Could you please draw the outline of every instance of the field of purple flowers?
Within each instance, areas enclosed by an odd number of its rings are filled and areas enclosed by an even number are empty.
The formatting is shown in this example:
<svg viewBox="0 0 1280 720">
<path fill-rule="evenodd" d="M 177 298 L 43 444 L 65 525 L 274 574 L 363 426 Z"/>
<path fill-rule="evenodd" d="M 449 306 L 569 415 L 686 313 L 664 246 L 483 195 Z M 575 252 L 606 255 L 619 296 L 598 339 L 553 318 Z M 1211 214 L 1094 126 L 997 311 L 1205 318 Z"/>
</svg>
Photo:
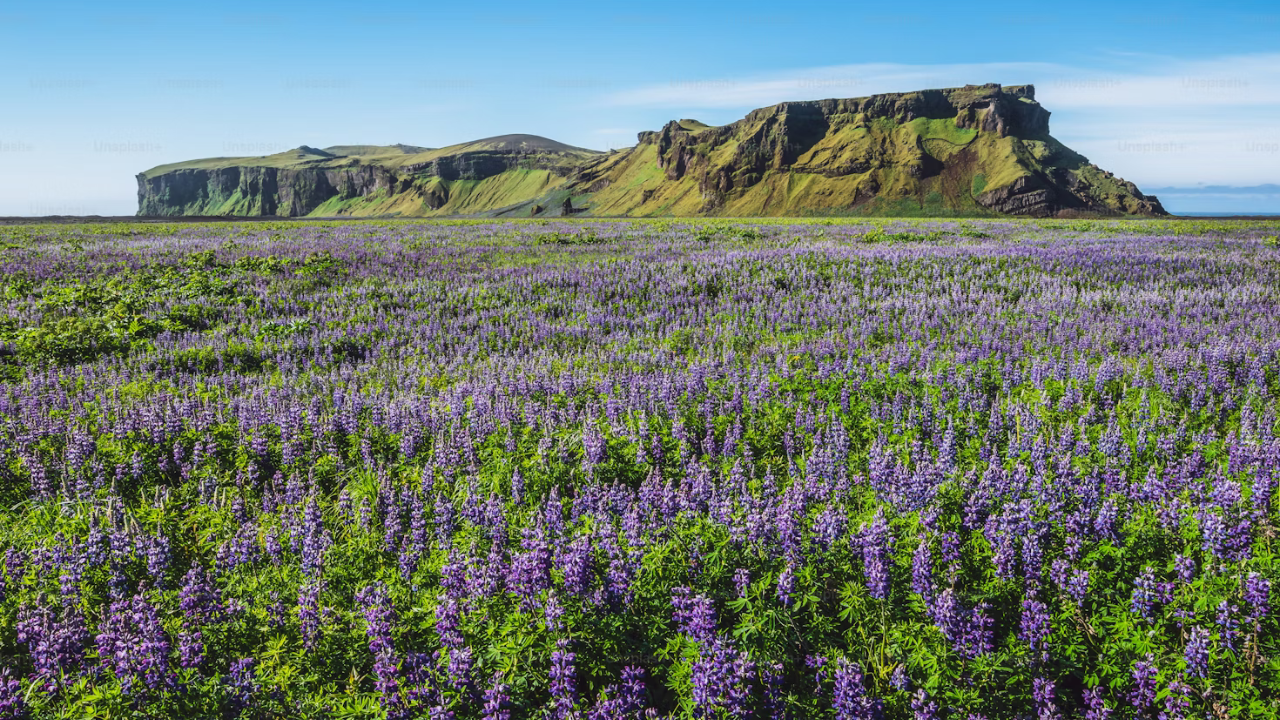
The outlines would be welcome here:
<svg viewBox="0 0 1280 720">
<path fill-rule="evenodd" d="M 1280 254 L 1273 225 L 1182 223 L 671 223 L 392 223 L 0 227 L 0 718 L 211 717 L 444 718 L 849 718 L 978 719 L 1265 718 L 1280 714 L 1280 565 L 1275 550 L 1280 453 Z"/>
</svg>

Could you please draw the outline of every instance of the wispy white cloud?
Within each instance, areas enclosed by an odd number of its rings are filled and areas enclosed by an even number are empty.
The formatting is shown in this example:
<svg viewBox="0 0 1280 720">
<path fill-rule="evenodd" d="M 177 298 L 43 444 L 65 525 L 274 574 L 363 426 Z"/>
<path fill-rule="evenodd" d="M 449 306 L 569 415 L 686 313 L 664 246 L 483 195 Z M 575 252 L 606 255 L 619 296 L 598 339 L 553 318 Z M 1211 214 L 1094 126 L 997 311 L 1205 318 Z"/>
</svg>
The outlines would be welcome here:
<svg viewBox="0 0 1280 720">
<path fill-rule="evenodd" d="M 824 67 L 735 78 L 684 77 L 608 94 L 605 99 L 608 104 L 689 109 L 757 107 L 785 101 L 857 96 L 934 87 L 949 87 L 975 82 L 1001 81 L 1016 85 L 1036 67 L 1041 74 L 1059 67 L 1043 63 L 1002 63 L 947 65 L 908 65 L 879 63 Z"/>
<path fill-rule="evenodd" d="M 1096 67 L 1085 68 L 1053 63 L 1020 62 L 937 65 L 914 65 L 879 63 L 832 66 L 734 78 L 679 78 L 612 93 L 604 97 L 607 103 L 616 105 L 683 108 L 717 108 L 756 107 L 785 101 L 858 96 L 987 82 L 1010 84 L 1036 83 L 1039 97 L 1051 98 L 1057 108 L 1114 107 L 1185 107 L 1198 103 L 1256 106 L 1280 105 L 1280 53 L 1271 53 L 1186 61 L 1142 55 L 1140 62 L 1127 62 L 1113 71 Z"/>
</svg>

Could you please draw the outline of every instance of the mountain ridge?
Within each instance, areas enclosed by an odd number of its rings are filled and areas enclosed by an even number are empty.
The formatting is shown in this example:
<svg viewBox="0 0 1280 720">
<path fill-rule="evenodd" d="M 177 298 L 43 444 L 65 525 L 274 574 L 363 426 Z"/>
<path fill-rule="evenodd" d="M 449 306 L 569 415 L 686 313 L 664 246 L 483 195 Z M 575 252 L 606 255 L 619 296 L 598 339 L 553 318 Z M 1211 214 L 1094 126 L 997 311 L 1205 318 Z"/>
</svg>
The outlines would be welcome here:
<svg viewBox="0 0 1280 720">
<path fill-rule="evenodd" d="M 321 150 L 305 147 L 256 158 L 215 158 L 158 166 L 139 175 L 139 215 L 311 215 L 430 216 L 434 215 L 753 216 L 802 215 L 1165 215 L 1157 198 L 1089 162 L 1049 135 L 1049 111 L 1035 101 L 1034 86 L 989 84 L 852 98 L 786 102 L 753 110 L 737 121 L 714 127 L 688 117 L 638 134 L 636 146 L 606 153 L 572 146 L 537 135 L 510 134 L 434 149 L 415 146 L 334 146 Z"/>
</svg>

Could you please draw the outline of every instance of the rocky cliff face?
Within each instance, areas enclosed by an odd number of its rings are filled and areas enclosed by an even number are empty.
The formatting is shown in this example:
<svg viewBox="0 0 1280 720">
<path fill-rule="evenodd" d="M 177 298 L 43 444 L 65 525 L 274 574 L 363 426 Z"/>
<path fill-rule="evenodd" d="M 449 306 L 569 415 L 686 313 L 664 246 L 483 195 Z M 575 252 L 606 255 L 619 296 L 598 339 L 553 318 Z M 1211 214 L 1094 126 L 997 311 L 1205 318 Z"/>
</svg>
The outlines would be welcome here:
<svg viewBox="0 0 1280 720">
<path fill-rule="evenodd" d="M 475 185 L 510 175 L 526 194 L 543 192 L 547 186 L 563 182 L 577 167 L 583 155 L 540 137 L 531 145 L 526 136 L 505 136 L 497 142 L 477 141 L 455 152 L 430 150 L 409 146 L 392 146 L 401 152 L 367 156 L 350 156 L 304 147 L 274 157 L 198 161 L 138 174 L 139 215 L 169 216 L 182 215 L 295 216 L 318 214 L 379 214 L 380 209 L 394 208 L 394 214 L 429 214 L 449 207 L 456 193 L 465 193 Z M 500 188 L 487 188 L 489 197 L 498 203 L 510 199 Z M 526 175 L 538 172 L 545 182 L 528 184 Z M 515 202 L 527 200 L 517 190 Z M 504 137 L 526 138 L 512 142 Z M 369 146 L 344 146 L 359 149 Z"/>
<path fill-rule="evenodd" d="M 230 215 L 261 216 L 301 216 L 309 214 L 331 199 L 345 200 L 367 196 L 377 191 L 392 193 L 406 192 L 412 185 L 412 178 L 377 166 L 358 165 L 339 169 L 311 168 L 236 167 L 205 169 L 199 168 L 181 169 L 151 177 L 139 176 L 139 215 Z"/>
<path fill-rule="evenodd" d="M 858 98 L 786 103 L 753 111 L 737 122 L 713 128 L 691 121 L 672 121 L 658 131 L 641 133 L 634 149 L 587 164 L 579 174 L 578 186 L 591 196 L 596 211 L 606 214 L 706 214 L 751 215 L 855 213 L 912 214 L 988 213 L 1042 216 L 1078 214 L 1165 214 L 1157 199 L 1143 195 L 1136 187 L 1097 168 L 1049 136 L 1049 112 L 1035 101 L 1033 86 L 985 85 Z M 644 179 L 644 165 L 650 162 L 662 172 L 660 180 Z"/>
<path fill-rule="evenodd" d="M 1065 147 L 1049 134 L 1049 112 L 1035 101 L 1034 87 L 989 85 L 782 104 L 755 110 L 739 121 L 715 127 L 690 120 L 671 121 L 658 131 L 640 133 L 635 147 L 604 155 L 537 137 L 514 134 L 434 151 L 408 146 L 345 146 L 319 150 L 304 148 L 268 158 L 195 161 L 139 174 L 139 215 L 530 214 L 533 208 L 558 208 L 570 197 L 577 214 L 639 216 L 668 215 L 912 215 L 997 214 L 1043 216 L 1086 214 L 1163 215 L 1159 201 Z"/>
</svg>

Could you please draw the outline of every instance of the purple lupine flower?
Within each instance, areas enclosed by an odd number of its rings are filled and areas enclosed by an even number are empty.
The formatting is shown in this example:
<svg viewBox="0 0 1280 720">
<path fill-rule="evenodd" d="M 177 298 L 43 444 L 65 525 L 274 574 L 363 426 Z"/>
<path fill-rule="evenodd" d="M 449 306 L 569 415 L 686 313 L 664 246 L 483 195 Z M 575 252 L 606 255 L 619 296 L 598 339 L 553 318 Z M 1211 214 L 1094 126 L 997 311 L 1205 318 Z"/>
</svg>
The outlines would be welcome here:
<svg viewBox="0 0 1280 720">
<path fill-rule="evenodd" d="M 370 651 L 374 657 L 375 686 L 381 695 L 384 706 L 396 706 L 399 702 L 398 660 L 392 637 L 392 631 L 397 621 L 396 613 L 385 587 L 380 582 L 360 590 L 355 597 L 366 621 L 366 631 Z"/>
<path fill-rule="evenodd" d="M 221 594 L 209 573 L 199 566 L 192 566 L 184 576 L 179 593 L 179 607 L 186 621 L 196 627 L 221 620 L 225 612 Z"/>
<path fill-rule="evenodd" d="M 169 541 L 162 533 L 155 536 L 140 536 L 139 541 L 142 546 L 147 566 L 147 570 L 153 586 L 159 589 L 163 589 L 171 560 L 171 553 Z"/>
<path fill-rule="evenodd" d="M 1101 686 L 1095 686 L 1088 689 L 1084 692 L 1085 712 L 1085 720 L 1109 720 L 1112 716 L 1112 710 L 1105 701 L 1103 687 Z"/>
<path fill-rule="evenodd" d="M 99 655 L 120 681 L 125 694 L 165 691 L 176 687 L 176 676 L 168 663 L 170 644 L 155 607 L 139 594 L 129 601 L 113 602 L 101 625 L 96 640 Z M 143 682 L 139 688 L 138 680 Z"/>
<path fill-rule="evenodd" d="M 551 666 L 549 678 L 552 707 L 552 717 L 562 720 L 573 717 L 577 698 L 575 662 L 576 654 L 568 650 L 569 644 L 568 639 L 559 639 L 556 644 L 557 649 L 551 654 Z"/>
<path fill-rule="evenodd" d="M 858 543 L 861 548 L 867 587 L 872 597 L 881 600 L 887 599 L 890 591 L 890 571 L 894 540 L 882 507 L 876 513 L 871 524 L 863 528 L 858 537 Z"/>
<path fill-rule="evenodd" d="M 739 568 L 734 571 L 733 580 L 735 589 L 739 598 L 745 598 L 749 587 L 751 583 L 751 579 L 749 570 L 743 568 Z"/>
<path fill-rule="evenodd" d="M 333 542 L 324 526 L 322 514 L 316 497 L 313 493 L 308 501 L 304 511 L 303 536 L 301 551 L 301 567 L 304 574 L 311 579 L 319 576 L 322 569 L 325 552 Z"/>
<path fill-rule="evenodd" d="M 1219 637 L 1222 647 L 1233 652 L 1236 650 L 1236 641 L 1239 635 L 1239 622 L 1237 618 L 1238 608 L 1224 599 L 1217 607 L 1216 623 L 1219 627 Z"/>
<path fill-rule="evenodd" d="M 932 550 L 927 536 L 922 536 L 913 554 L 912 571 L 912 591 L 927 601 L 933 596 L 933 565 Z"/>
<path fill-rule="evenodd" d="M 786 702 L 783 696 L 783 669 L 781 663 L 773 663 L 762 670 L 762 677 L 765 688 L 764 699 L 764 707 L 770 720 L 784 720 L 786 716 Z"/>
<path fill-rule="evenodd" d="M 930 699 L 929 694 L 922 688 L 916 691 L 912 696 L 911 701 L 911 706 L 914 720 L 939 720 L 940 717 L 938 705 Z"/>
<path fill-rule="evenodd" d="M 725 707 L 730 718 L 746 718 L 750 713 L 751 683 L 756 673 L 756 665 L 749 657 L 747 653 L 734 651 L 730 674 L 730 683 L 726 693 Z"/>
<path fill-rule="evenodd" d="M 321 616 L 321 611 L 319 598 L 324 585 L 323 581 L 306 583 L 299 590 L 297 610 L 304 649 L 312 650 L 316 648 L 319 636 Z"/>
<path fill-rule="evenodd" d="M 1176 679 L 1169 683 L 1164 700 L 1164 710 L 1160 714 L 1160 720 L 1184 720 L 1188 719 L 1191 702 L 1190 697 L 1192 690 L 1187 684 L 1180 680 Z"/>
<path fill-rule="evenodd" d="M 959 534 L 953 531 L 940 533 L 940 556 L 946 570 L 947 582 L 954 583 L 958 576 L 961 564 L 961 540 Z"/>
<path fill-rule="evenodd" d="M 779 575 L 777 581 L 776 595 L 779 603 L 786 607 L 790 607 L 793 603 L 793 596 L 795 592 L 795 578 L 793 568 L 791 563 L 787 563 Z"/>
<path fill-rule="evenodd" d="M 430 653 L 406 652 L 401 668 L 403 694 L 384 699 L 383 703 L 389 720 L 406 720 L 417 716 L 414 711 L 429 717 L 437 716 L 443 711 L 444 687 L 439 681 L 438 667 L 441 661 L 441 651 Z"/>
<path fill-rule="evenodd" d="M 695 717 L 717 717 L 721 711 L 732 717 L 743 717 L 746 710 L 747 686 L 748 679 L 754 672 L 754 664 L 745 656 L 735 651 L 724 636 L 717 636 L 701 644 L 699 655 L 691 665 L 692 699 Z"/>
<path fill-rule="evenodd" d="M 1175 569 L 1179 582 L 1183 585 L 1189 585 L 1194 581 L 1197 571 L 1196 564 L 1194 558 L 1186 555 L 1178 555 L 1175 559 Z"/>
<path fill-rule="evenodd" d="M 832 503 L 821 512 L 814 522 L 811 535 L 817 546 L 823 550 L 829 550 L 837 544 L 845 535 L 847 520 L 847 512 L 843 505 L 838 503 Z"/>
<path fill-rule="evenodd" d="M 24 697 L 22 693 L 20 681 L 11 675 L 10 671 L 7 667 L 0 670 L 0 719 L 9 720 L 20 720 L 28 716 L 28 708 Z"/>
<path fill-rule="evenodd" d="M 594 475 L 594 469 L 605 460 L 607 453 L 607 440 L 593 421 L 583 425 L 582 435 L 584 450 L 582 465 L 584 473 L 589 481 Z"/>
<path fill-rule="evenodd" d="M 561 619 L 564 615 L 566 611 L 564 607 L 559 601 L 557 594 L 553 591 L 549 591 L 543 603 L 543 609 L 544 625 L 548 632 L 555 632 L 564 628 L 564 624 Z"/>
<path fill-rule="evenodd" d="M 1172 589 L 1171 584 L 1158 582 L 1155 578 L 1154 571 L 1150 566 L 1146 566 L 1135 580 L 1131 601 L 1131 608 L 1133 612 L 1148 622 L 1154 621 L 1157 604 L 1171 601 Z"/>
<path fill-rule="evenodd" d="M 814 684 L 819 686 L 826 682 L 828 658 L 823 655 L 810 655 L 805 657 L 805 666 L 813 670 L 814 680 Z"/>
<path fill-rule="evenodd" d="M 525 490 L 525 480 L 518 469 L 513 471 L 510 487 L 511 497 L 513 503 L 518 506 L 523 503 Z"/>
<path fill-rule="evenodd" d="M 224 684 L 231 701 L 232 708 L 240 712 L 246 711 L 252 708 L 261 690 L 255 671 L 256 661 L 253 657 L 237 659 L 232 662 Z"/>
<path fill-rule="evenodd" d="M 280 630 L 286 626 L 288 613 L 287 605 L 281 597 L 279 591 L 272 591 L 268 593 L 268 598 L 271 602 L 267 607 L 267 616 L 269 628 Z"/>
<path fill-rule="evenodd" d="M 965 629 L 959 643 L 964 656 L 974 658 L 985 655 L 993 651 L 994 645 L 994 619 L 989 612 L 990 604 L 984 601 L 977 604 L 972 611 L 968 625 Z"/>
<path fill-rule="evenodd" d="M 582 597 L 588 594 L 593 576 L 593 556 L 590 535 L 579 535 L 563 546 L 563 550 L 555 554 L 555 564 L 562 576 L 565 590 L 571 595 Z"/>
<path fill-rule="evenodd" d="M 1266 617 L 1270 609 L 1271 584 L 1269 580 L 1254 572 L 1250 572 L 1244 581 L 1243 598 L 1250 610 L 1249 617 L 1256 627 Z"/>
<path fill-rule="evenodd" d="M 1020 625 L 1019 638 L 1022 642 L 1026 643 L 1037 662 L 1047 662 L 1049 658 L 1049 646 L 1048 639 L 1051 632 L 1051 622 L 1047 606 L 1033 596 L 1023 601 L 1023 611 Z"/>
<path fill-rule="evenodd" d="M 455 648 L 462 647 L 466 641 L 461 633 L 462 605 L 455 599 L 446 595 L 442 595 L 435 612 L 436 620 L 436 631 L 442 645 L 446 648 Z"/>
<path fill-rule="evenodd" d="M 511 720 L 511 709 L 510 690 L 509 686 L 501 682 L 502 677 L 500 673 L 494 675 L 492 682 L 485 691 L 481 711 L 481 720 Z"/>
<path fill-rule="evenodd" d="M 1134 687 L 1129 696 L 1130 704 L 1140 712 L 1145 712 L 1156 700 L 1156 669 L 1153 656 L 1148 654 L 1145 658 L 1136 662 L 1132 674 L 1134 682 Z"/>
<path fill-rule="evenodd" d="M 17 640 L 27 646 L 33 663 L 35 678 L 49 682 L 56 688 L 61 685 L 63 678 L 74 678 L 84 663 L 84 652 L 90 640 L 90 636 L 84 616 L 77 605 L 65 602 L 59 611 L 55 611 L 55 605 L 44 599 L 33 606 L 24 606 L 20 608 L 15 626 Z"/>
<path fill-rule="evenodd" d="M 1205 678 L 1208 676 L 1210 655 L 1210 635 L 1207 629 L 1193 626 L 1190 631 L 1190 635 L 1184 653 L 1184 658 L 1187 665 L 1186 672 L 1193 677 Z"/>
<path fill-rule="evenodd" d="M 191 631 L 183 629 L 178 635 L 179 663 L 182 668 L 197 668 L 203 663 L 205 656 L 205 648 L 202 634 L 198 631 Z"/>
<path fill-rule="evenodd" d="M 459 693 L 468 694 L 471 689 L 471 677 L 474 660 L 470 648 L 464 647 L 449 648 L 448 653 L 448 660 L 446 671 L 451 688 Z"/>
<path fill-rule="evenodd" d="M 699 643 L 707 643 L 715 636 L 717 628 L 717 619 L 712 601 L 705 595 L 694 596 L 689 588 L 682 587 L 674 589 L 671 602 L 673 609 L 672 617 L 680 631 Z"/>
<path fill-rule="evenodd" d="M 1059 578 L 1062 590 L 1068 600 L 1077 608 L 1082 608 L 1084 602 L 1088 595 L 1089 579 L 1089 571 L 1071 567 L 1061 559 L 1054 562 L 1054 574 Z"/>
<path fill-rule="evenodd" d="M 837 663 L 834 679 L 833 707 L 837 720 L 875 720 L 880 717 L 882 710 L 880 701 L 868 699 L 860 665 L 842 658 Z"/>
<path fill-rule="evenodd" d="M 890 679 L 890 684 L 894 689 L 905 692 L 911 691 L 912 683 L 904 664 L 899 663 L 895 666 Z"/>
<path fill-rule="evenodd" d="M 646 688 L 644 680 L 645 672 L 643 668 L 636 666 L 625 666 L 621 673 L 621 688 L 618 696 L 621 702 L 621 709 L 623 713 L 638 715 L 645 705 Z"/>
<path fill-rule="evenodd" d="M 1055 720 L 1062 716 L 1055 702 L 1055 682 L 1044 678 L 1033 678 L 1033 697 L 1036 707 L 1038 720 Z"/>
</svg>

